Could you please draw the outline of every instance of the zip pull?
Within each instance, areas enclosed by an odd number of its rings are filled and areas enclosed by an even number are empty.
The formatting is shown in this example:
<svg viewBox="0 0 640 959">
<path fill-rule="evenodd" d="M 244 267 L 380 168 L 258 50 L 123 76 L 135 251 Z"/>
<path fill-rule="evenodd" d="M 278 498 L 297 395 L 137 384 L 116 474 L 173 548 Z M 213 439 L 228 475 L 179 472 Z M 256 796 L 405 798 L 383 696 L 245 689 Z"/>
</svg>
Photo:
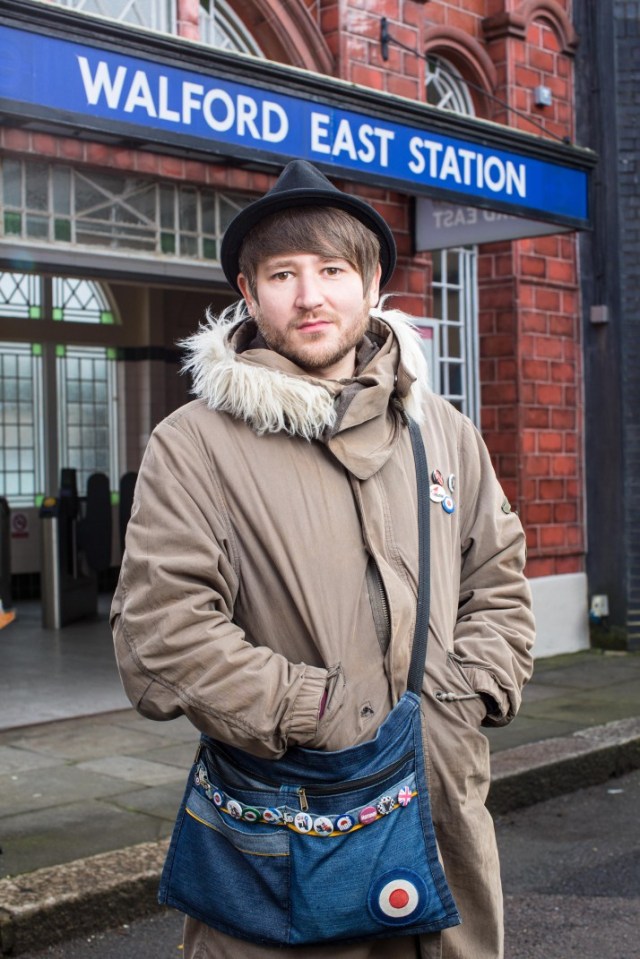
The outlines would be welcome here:
<svg viewBox="0 0 640 959">
<path fill-rule="evenodd" d="M 308 811 L 309 807 L 304 787 L 299 787 L 297 791 L 299 799 L 300 807 L 301 811 L 306 812 Z"/>
<path fill-rule="evenodd" d="M 481 698 L 479 693 L 459 694 L 437 690 L 434 695 L 436 700 L 440 702 L 450 702 L 470 700 L 478 698 Z"/>
</svg>

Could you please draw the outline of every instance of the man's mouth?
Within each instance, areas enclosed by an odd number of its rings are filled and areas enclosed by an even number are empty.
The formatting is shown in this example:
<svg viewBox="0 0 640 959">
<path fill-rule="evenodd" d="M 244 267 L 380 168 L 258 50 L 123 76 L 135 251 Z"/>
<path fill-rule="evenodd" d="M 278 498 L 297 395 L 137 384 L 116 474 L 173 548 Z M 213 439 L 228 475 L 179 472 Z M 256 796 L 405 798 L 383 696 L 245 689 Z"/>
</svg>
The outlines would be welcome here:
<svg viewBox="0 0 640 959">
<path fill-rule="evenodd" d="M 318 331 L 332 324 L 331 320 L 320 318 L 312 318 L 305 320 L 296 327 L 297 331 L 308 332 L 313 332 Z"/>
</svg>

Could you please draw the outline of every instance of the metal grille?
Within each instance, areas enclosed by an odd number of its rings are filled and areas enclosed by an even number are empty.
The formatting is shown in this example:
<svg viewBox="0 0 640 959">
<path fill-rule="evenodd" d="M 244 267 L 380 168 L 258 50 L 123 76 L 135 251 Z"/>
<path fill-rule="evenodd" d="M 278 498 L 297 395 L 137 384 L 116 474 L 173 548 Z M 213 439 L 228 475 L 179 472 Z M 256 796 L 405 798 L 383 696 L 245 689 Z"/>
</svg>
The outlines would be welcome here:
<svg viewBox="0 0 640 959">
<path fill-rule="evenodd" d="M 0 343 L 0 495 L 7 497 L 14 506 L 31 505 L 44 491 L 44 479 L 42 458 L 43 442 L 42 429 L 44 420 L 42 390 L 42 348 L 37 344 Z"/>
<path fill-rule="evenodd" d="M 66 245 L 83 249 L 100 248 L 115 252 L 138 251 L 180 260 L 218 262 L 221 237 L 232 217 L 251 200 L 247 195 L 230 195 L 186 185 L 172 184 L 119 173 L 82 172 L 71 167 L 28 161 L 3 159 L 0 183 L 0 234 L 62 247 Z"/>
</svg>

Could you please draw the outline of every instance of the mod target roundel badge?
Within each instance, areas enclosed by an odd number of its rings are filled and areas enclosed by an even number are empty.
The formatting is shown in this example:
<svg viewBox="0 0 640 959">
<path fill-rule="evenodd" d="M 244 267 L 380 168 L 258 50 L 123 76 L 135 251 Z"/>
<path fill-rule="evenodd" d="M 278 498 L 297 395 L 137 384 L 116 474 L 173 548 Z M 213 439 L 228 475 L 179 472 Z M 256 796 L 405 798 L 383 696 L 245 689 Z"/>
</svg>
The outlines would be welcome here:
<svg viewBox="0 0 640 959">
<path fill-rule="evenodd" d="M 370 888 L 368 900 L 369 909 L 374 919 L 386 925 L 400 926 L 412 924 L 417 921 L 425 910 L 429 896 L 427 888 L 422 878 L 416 873 L 407 869 L 399 868 L 386 873 L 373 882 Z"/>
</svg>

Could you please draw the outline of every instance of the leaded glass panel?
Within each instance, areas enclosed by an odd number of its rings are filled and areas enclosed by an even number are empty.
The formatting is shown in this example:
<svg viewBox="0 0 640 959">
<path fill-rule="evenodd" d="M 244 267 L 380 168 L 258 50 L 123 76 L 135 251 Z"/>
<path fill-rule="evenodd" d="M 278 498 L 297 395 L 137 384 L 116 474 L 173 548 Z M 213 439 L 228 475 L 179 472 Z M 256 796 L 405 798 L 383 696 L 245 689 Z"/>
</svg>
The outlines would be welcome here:
<svg viewBox="0 0 640 959">
<path fill-rule="evenodd" d="M 42 294 L 40 277 L 29 274 L 25 274 L 6 272 L 0 272 L 0 316 L 22 319 L 39 319 L 42 315 Z"/>
<path fill-rule="evenodd" d="M 53 319 L 70 322 L 95 323 L 111 324 L 115 322 L 115 317 L 109 303 L 101 289 L 97 284 L 83 279 L 54 277 L 52 283 Z"/>
</svg>

